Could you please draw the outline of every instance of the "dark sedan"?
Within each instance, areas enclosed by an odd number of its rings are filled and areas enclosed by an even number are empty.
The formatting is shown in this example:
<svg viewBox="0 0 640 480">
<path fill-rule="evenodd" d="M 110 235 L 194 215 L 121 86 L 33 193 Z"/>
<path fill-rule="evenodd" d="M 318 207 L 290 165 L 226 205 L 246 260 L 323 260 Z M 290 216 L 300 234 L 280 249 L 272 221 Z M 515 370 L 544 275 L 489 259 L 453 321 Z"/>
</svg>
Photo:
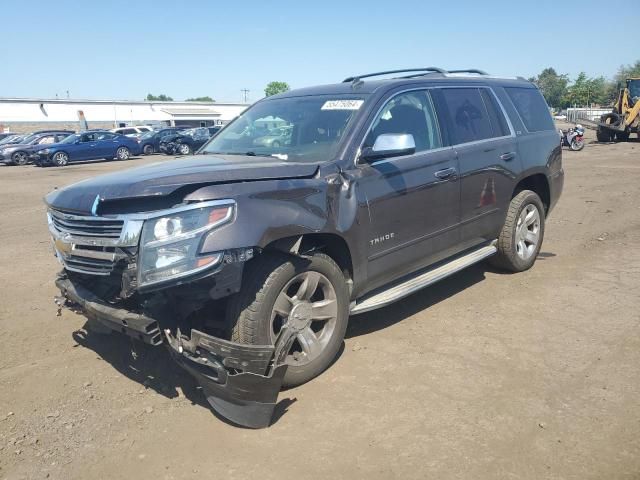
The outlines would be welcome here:
<svg viewBox="0 0 640 480">
<path fill-rule="evenodd" d="M 59 131 L 52 131 L 44 133 L 35 133 L 22 138 L 19 143 L 15 143 L 0 145 L 0 161 L 8 165 L 24 165 L 28 163 L 30 159 L 30 155 L 48 145 L 58 143 L 74 133 L 74 132 L 61 130 Z"/>
<path fill-rule="evenodd" d="M 138 139 L 143 154 L 149 155 L 160 151 L 160 142 L 162 138 L 168 135 L 173 135 L 186 129 L 185 127 L 170 127 L 148 132 L 140 136 Z"/>
<path fill-rule="evenodd" d="M 188 155 L 196 151 L 203 145 L 216 133 L 220 130 L 220 127 L 201 127 L 182 131 L 180 133 L 163 137 L 160 143 L 159 150 L 168 155 Z"/>
<path fill-rule="evenodd" d="M 125 160 L 134 155 L 139 155 L 141 150 L 139 144 L 136 139 L 106 131 L 87 131 L 69 136 L 59 143 L 46 146 L 35 152 L 31 157 L 35 164 L 39 166 L 53 165 L 64 166 L 70 162 L 100 159 L 113 160 L 111 159 Z"/>
</svg>

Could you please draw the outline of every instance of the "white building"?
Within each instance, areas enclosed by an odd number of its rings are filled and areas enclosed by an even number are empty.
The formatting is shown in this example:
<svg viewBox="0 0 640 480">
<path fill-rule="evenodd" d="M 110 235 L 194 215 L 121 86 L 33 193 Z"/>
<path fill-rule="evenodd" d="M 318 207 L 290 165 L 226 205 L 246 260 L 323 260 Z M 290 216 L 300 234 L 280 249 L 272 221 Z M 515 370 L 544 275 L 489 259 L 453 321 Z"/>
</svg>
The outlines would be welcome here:
<svg viewBox="0 0 640 480">
<path fill-rule="evenodd" d="M 112 128 L 122 126 L 145 124 L 180 126 L 209 126 L 226 124 L 247 108 L 249 104 L 206 102 L 180 102 L 176 101 L 166 102 L 144 101 L 92 100 L 26 98 L 0 98 L 0 130 L 4 129 L 19 130 L 21 125 L 41 124 L 43 128 L 74 124 L 78 125 L 80 112 L 84 114 L 90 128 Z"/>
</svg>

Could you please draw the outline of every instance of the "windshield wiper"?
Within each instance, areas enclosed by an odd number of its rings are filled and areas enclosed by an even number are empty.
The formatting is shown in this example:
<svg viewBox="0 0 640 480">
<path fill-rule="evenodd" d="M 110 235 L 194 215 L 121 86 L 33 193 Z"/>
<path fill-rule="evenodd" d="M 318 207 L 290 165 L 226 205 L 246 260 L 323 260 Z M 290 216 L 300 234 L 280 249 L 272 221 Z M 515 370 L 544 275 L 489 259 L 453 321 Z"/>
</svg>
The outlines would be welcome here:
<svg viewBox="0 0 640 480">
<path fill-rule="evenodd" d="M 226 155 L 247 156 L 270 157 L 273 155 L 267 154 L 257 153 L 253 151 L 244 152 L 216 152 L 204 151 L 200 153 L 202 154 L 219 155 Z"/>
</svg>

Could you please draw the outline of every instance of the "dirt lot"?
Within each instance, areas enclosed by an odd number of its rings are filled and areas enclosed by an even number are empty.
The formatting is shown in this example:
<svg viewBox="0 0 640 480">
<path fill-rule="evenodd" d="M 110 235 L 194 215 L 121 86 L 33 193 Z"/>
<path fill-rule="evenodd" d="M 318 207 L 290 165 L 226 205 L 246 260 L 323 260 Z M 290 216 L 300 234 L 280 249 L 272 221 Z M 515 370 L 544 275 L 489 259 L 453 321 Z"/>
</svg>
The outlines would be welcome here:
<svg viewBox="0 0 640 480">
<path fill-rule="evenodd" d="M 383 310 L 352 317 L 343 353 L 335 365 L 318 379 L 280 395 L 279 419 L 269 429 L 254 431 L 232 427 L 212 415 L 192 380 L 170 362 L 165 351 L 132 343 L 124 337 L 87 335 L 82 317 L 66 311 L 56 318 L 53 279 L 58 266 L 51 253 L 41 197 L 52 189 L 86 177 L 164 158 L 158 157 L 56 168 L 0 167 L 0 282 L 0 479 L 35 478 L 85 479 L 102 478 L 241 478 L 494 479 L 498 478 L 555 479 L 640 479 L 640 142 L 612 145 L 590 144 L 582 153 L 565 152 L 566 185 L 563 197 L 549 220 L 542 252 L 534 268 L 525 274 L 505 275 L 480 265 Z"/>
</svg>

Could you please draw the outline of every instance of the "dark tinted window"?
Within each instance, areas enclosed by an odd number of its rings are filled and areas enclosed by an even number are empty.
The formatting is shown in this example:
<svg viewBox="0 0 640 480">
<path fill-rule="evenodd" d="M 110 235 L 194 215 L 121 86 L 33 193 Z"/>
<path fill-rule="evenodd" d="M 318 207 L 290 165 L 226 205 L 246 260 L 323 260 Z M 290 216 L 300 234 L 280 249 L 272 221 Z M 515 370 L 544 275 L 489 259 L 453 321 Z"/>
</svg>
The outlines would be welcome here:
<svg viewBox="0 0 640 480">
<path fill-rule="evenodd" d="M 493 133 L 495 137 L 506 136 L 510 134 L 510 132 L 504 115 L 492 93 L 486 89 L 480 89 L 480 92 L 486 107 L 491 124 Z"/>
<path fill-rule="evenodd" d="M 526 128 L 530 132 L 536 132 L 546 130 L 555 130 L 555 126 L 550 114 L 549 109 L 544 99 L 538 90 L 534 88 L 527 88 L 509 87 L 504 89 L 511 99 L 523 122 Z"/>
<path fill-rule="evenodd" d="M 434 109 L 429 94 L 424 91 L 414 91 L 395 96 L 387 103 L 374 122 L 364 144 L 369 147 L 373 146 L 378 136 L 382 134 L 397 133 L 407 133 L 413 136 L 417 152 L 438 148 L 442 146 Z"/>
<path fill-rule="evenodd" d="M 443 95 L 453 127 L 452 138 L 454 144 L 458 144 L 481 140 L 494 137 L 491 123 L 489 119 L 487 110 L 478 89 L 472 88 L 459 88 L 455 89 L 443 89 Z"/>
</svg>

